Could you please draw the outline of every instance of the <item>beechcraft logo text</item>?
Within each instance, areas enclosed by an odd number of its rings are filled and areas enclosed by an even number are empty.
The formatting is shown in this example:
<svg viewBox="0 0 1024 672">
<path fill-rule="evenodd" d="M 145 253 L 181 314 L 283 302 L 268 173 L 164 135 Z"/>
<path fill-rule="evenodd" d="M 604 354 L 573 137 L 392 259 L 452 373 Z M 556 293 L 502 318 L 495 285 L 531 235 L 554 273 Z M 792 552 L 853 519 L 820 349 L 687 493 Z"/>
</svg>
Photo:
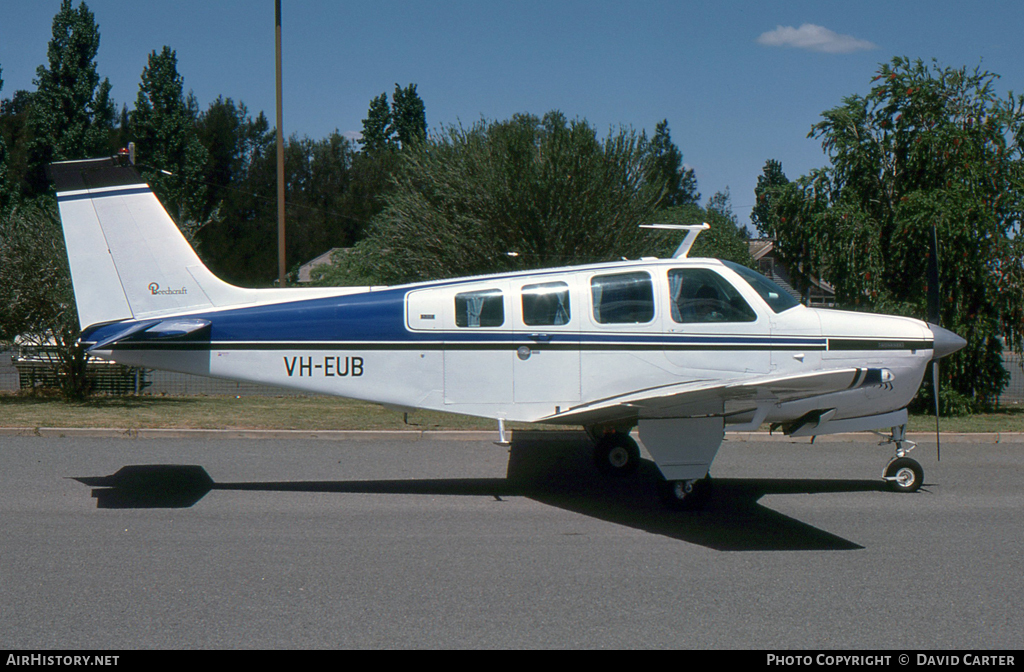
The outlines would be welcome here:
<svg viewBox="0 0 1024 672">
<path fill-rule="evenodd" d="M 152 295 L 183 295 L 187 294 L 187 288 L 175 289 L 161 289 L 158 283 L 153 282 L 148 285 L 148 288 Z"/>
</svg>

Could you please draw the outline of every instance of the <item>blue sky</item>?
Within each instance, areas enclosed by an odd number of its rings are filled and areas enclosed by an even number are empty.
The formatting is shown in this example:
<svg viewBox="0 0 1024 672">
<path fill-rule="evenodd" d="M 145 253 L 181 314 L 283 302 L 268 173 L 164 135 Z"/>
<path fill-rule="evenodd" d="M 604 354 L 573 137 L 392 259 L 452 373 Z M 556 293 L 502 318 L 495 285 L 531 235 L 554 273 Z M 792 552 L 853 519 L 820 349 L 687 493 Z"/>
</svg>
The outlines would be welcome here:
<svg viewBox="0 0 1024 672">
<path fill-rule="evenodd" d="M 779 159 L 791 180 L 827 162 L 818 142 L 805 136 L 824 110 L 840 105 L 844 96 L 867 93 L 878 64 L 898 55 L 954 66 L 980 67 L 1002 75 L 1001 91 L 1024 92 L 1024 50 L 1020 42 L 1024 3 L 1019 0 L 974 0 L 970 2 L 894 0 L 716 2 L 529 0 L 283 0 L 284 124 L 285 133 L 321 138 L 334 130 L 357 134 L 371 97 L 416 82 L 431 128 L 558 109 L 571 118 L 585 118 L 602 134 L 621 125 L 652 133 L 659 120 L 668 119 L 673 139 L 696 174 L 704 200 L 728 186 L 741 223 L 748 221 L 756 180 L 767 158 Z M 115 101 L 132 106 L 148 53 L 167 44 L 176 50 L 181 74 L 204 108 L 219 95 L 244 101 L 251 111 L 274 115 L 273 0 L 94 0 L 87 2 L 101 28 L 99 71 L 112 82 Z M 35 68 L 46 62 L 46 48 L 59 0 L 0 0 L 0 62 L 6 98 L 18 89 L 34 89 Z"/>
</svg>

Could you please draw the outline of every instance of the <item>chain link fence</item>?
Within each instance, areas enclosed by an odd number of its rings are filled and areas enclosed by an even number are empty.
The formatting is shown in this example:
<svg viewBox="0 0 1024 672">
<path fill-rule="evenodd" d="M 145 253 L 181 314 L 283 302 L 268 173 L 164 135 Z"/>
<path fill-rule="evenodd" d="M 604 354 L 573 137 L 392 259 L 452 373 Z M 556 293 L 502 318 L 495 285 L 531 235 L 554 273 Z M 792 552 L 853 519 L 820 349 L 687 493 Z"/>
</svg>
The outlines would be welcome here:
<svg viewBox="0 0 1024 672">
<path fill-rule="evenodd" d="M 140 393 L 153 395 L 267 396 L 309 396 L 308 394 L 282 388 L 153 370 L 143 370 L 139 373 Z M 1024 371 L 1021 358 L 1011 352 L 1005 352 L 1003 365 L 1010 374 L 1010 383 L 999 399 L 1000 406 L 1024 403 Z M 24 366 L 21 376 L 15 364 L 16 351 L 0 351 L 0 392 L 13 392 L 26 387 L 25 377 L 28 373 Z M 134 378 L 120 393 L 135 393 Z"/>
<path fill-rule="evenodd" d="M 100 392 L 114 394 L 135 394 L 181 396 L 196 395 L 219 396 L 311 396 L 306 393 L 276 387 L 155 370 L 97 364 L 90 372 L 94 377 Z M 22 390 L 55 386 L 55 377 L 47 357 L 26 357 L 24 353 L 8 350 L 0 352 L 0 392 L 14 392 Z"/>
</svg>

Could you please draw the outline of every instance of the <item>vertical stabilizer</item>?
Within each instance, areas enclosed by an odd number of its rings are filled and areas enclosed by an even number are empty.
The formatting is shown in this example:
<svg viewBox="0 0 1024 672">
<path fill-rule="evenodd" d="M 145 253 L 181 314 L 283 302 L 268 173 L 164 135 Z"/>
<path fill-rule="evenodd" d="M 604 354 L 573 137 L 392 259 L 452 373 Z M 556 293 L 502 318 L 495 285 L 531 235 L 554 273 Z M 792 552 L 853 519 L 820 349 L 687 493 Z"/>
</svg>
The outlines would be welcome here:
<svg viewBox="0 0 1024 672">
<path fill-rule="evenodd" d="M 115 157 L 109 158 L 55 163 L 49 166 L 50 177 L 55 183 L 81 328 L 95 324 L 134 318 L 143 318 L 246 303 L 252 301 L 252 291 L 232 286 L 216 278 L 203 264 L 154 194 L 133 166 Z"/>
</svg>

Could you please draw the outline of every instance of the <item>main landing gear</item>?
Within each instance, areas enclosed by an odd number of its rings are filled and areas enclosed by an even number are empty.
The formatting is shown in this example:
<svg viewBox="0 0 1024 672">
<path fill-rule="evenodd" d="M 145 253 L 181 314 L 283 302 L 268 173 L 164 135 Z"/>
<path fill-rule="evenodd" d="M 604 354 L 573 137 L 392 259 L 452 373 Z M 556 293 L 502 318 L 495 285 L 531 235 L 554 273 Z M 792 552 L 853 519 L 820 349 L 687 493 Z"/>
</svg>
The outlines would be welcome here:
<svg viewBox="0 0 1024 672">
<path fill-rule="evenodd" d="M 637 444 L 631 437 L 628 432 L 610 431 L 599 436 L 596 441 L 593 455 L 595 464 L 599 471 L 608 476 L 617 477 L 623 477 L 631 475 L 637 471 L 641 458 L 640 450 Z"/>
<path fill-rule="evenodd" d="M 883 443 L 894 443 L 896 447 L 895 456 L 888 464 L 883 471 L 883 478 L 892 491 L 911 493 L 917 491 L 923 483 L 924 473 L 922 466 L 915 460 L 905 455 L 916 447 L 915 443 L 906 439 L 904 426 L 892 427 L 891 434 Z"/>
<path fill-rule="evenodd" d="M 611 427 L 588 427 L 587 429 L 594 441 L 594 464 L 600 472 L 607 476 L 620 478 L 634 474 L 640 466 L 640 449 L 630 433 L 632 427 L 624 426 Z M 659 497 L 667 508 L 678 510 L 690 510 L 699 508 L 708 501 L 712 493 L 712 481 L 706 470 L 702 478 L 668 479 L 659 482 Z M 657 455 L 648 440 L 650 435 L 644 438 L 644 443 L 656 461 Z M 715 452 L 711 452 L 710 456 L 701 454 L 695 457 L 710 464 Z M 718 448 L 720 441 L 715 443 L 714 448 Z M 672 459 L 673 453 L 667 456 Z"/>
</svg>

